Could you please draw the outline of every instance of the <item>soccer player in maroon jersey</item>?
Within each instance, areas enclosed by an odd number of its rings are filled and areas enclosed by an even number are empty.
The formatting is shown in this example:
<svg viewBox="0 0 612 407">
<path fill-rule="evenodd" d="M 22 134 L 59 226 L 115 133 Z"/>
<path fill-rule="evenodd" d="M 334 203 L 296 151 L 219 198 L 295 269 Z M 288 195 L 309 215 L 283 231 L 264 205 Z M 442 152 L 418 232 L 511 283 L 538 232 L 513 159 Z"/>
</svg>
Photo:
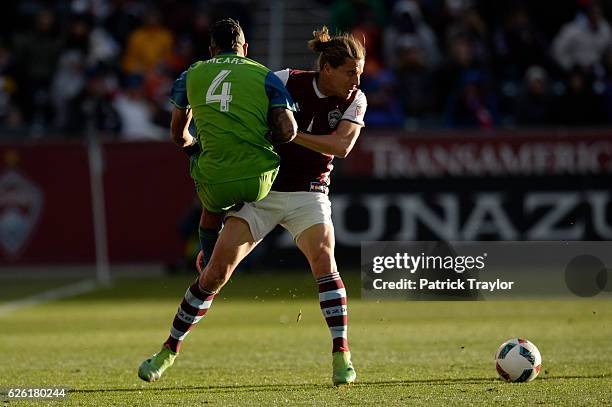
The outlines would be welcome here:
<svg viewBox="0 0 612 407">
<path fill-rule="evenodd" d="M 335 262 L 334 251 L 335 240 L 331 214 L 331 204 L 328 195 L 333 156 L 346 157 L 354 145 L 364 124 L 363 119 L 367 105 L 366 97 L 358 88 L 365 61 L 365 48 L 352 35 L 330 36 L 327 27 L 314 32 L 314 39 L 309 42 L 309 47 L 319 55 L 318 71 L 285 70 L 276 73 L 286 86 L 299 110 L 294 115 L 300 130 L 293 143 L 276 147 L 281 159 L 280 172 L 267 197 L 258 202 L 246 203 L 237 211 L 230 212 L 216 244 L 211 258 L 198 279 L 187 292 L 179 313 L 173 324 L 173 335 L 179 338 L 178 347 L 190 330 L 204 315 L 212 303 L 214 297 L 228 280 L 237 266 L 278 223 L 291 233 L 297 246 L 306 256 L 318 285 L 320 306 L 332 337 L 332 380 L 335 385 L 353 383 L 357 375 L 351 361 L 347 334 L 348 320 L 346 292 Z"/>
</svg>

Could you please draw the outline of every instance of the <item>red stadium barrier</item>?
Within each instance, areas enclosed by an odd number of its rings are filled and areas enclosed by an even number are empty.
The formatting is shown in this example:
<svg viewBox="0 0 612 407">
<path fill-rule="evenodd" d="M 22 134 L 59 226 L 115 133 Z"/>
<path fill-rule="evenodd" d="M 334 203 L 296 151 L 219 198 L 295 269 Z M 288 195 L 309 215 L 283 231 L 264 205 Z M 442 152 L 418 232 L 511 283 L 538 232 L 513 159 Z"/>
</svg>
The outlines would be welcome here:
<svg viewBox="0 0 612 407">
<path fill-rule="evenodd" d="M 472 214 L 483 196 L 480 192 L 494 192 L 506 200 L 495 203 L 500 215 L 509 218 L 517 233 L 497 230 L 491 238 L 509 236 L 530 237 L 547 213 L 557 209 L 540 207 L 549 203 L 534 200 L 558 195 L 566 198 L 567 213 L 584 223 L 580 233 L 571 234 L 573 223 L 555 227 L 567 234 L 541 235 L 545 238 L 607 239 L 611 220 L 612 133 L 602 132 L 559 133 L 543 132 L 500 133 L 436 133 L 407 137 L 397 133 L 373 132 L 366 130 L 348 160 L 335 160 L 339 167 L 333 174 L 332 197 L 337 225 L 338 250 L 349 250 L 353 259 L 361 236 L 388 239 L 409 236 L 412 240 L 445 238 L 438 230 L 424 227 L 422 220 L 441 215 L 440 193 L 456 205 L 457 237 L 465 236 L 466 223 L 473 224 Z M 89 171 L 86 146 L 79 143 L 17 143 L 0 145 L 0 265 L 67 263 L 92 263 L 95 257 Z M 105 202 L 110 262 L 170 262 L 184 255 L 178 223 L 193 203 L 195 192 L 188 174 L 188 159 L 170 143 L 111 143 L 103 144 Z M 272 237 L 266 242 L 277 249 L 293 247 L 292 242 Z M 524 208 L 538 206 L 531 213 Z M 474 236 L 482 236 L 476 227 Z M 483 214 L 482 224 L 489 222 Z M 415 220 L 405 218 L 409 213 Z"/>
<path fill-rule="evenodd" d="M 74 143 L 19 144 L 0 146 L 0 264 L 85 263 L 93 262 L 95 257 L 89 172 L 86 145 Z M 188 159 L 169 143 L 107 143 L 103 145 L 104 179 L 109 255 L 111 262 L 156 262 L 173 260 L 182 255 L 183 247 L 179 237 L 177 222 L 189 207 L 195 196 L 193 184 L 188 176 Z"/>
<path fill-rule="evenodd" d="M 457 177 L 549 176 L 574 175 L 612 174 L 612 131 L 594 131 L 575 133 L 547 131 L 513 132 L 508 131 L 491 133 L 487 132 L 419 132 L 419 137 L 403 137 L 397 132 L 365 133 L 343 167 L 345 175 L 358 177 L 367 176 L 383 179 L 405 179 Z"/>
</svg>

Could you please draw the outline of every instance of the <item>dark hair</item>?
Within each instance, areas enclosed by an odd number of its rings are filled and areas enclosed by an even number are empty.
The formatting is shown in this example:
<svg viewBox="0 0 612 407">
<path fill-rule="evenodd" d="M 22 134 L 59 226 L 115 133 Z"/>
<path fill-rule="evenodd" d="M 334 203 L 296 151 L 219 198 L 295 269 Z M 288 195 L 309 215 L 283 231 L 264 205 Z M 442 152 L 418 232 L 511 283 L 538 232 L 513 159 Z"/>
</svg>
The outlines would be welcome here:
<svg viewBox="0 0 612 407">
<path fill-rule="evenodd" d="M 346 58 L 354 60 L 365 60 L 366 53 L 364 45 L 360 42 L 351 34 L 343 34 L 330 36 L 327 26 L 323 26 L 322 28 L 313 32 L 314 39 L 308 41 L 308 46 L 315 52 L 319 53 L 318 65 L 320 70 L 327 62 L 332 68 L 336 68 L 344 64 Z"/>
<path fill-rule="evenodd" d="M 212 27 L 210 31 L 211 39 L 211 47 L 215 47 L 222 51 L 236 50 L 246 42 L 243 31 L 238 21 L 231 18 L 228 18 L 217 21 Z"/>
</svg>

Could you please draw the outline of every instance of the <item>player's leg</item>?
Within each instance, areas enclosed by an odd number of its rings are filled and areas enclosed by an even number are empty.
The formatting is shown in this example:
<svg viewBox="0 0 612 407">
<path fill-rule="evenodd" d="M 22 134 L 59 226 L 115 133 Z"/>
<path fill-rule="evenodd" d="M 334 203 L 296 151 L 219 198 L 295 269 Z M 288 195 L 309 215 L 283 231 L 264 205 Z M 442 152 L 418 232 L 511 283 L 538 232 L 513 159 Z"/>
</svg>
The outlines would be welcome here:
<svg viewBox="0 0 612 407">
<path fill-rule="evenodd" d="M 298 246 L 308 259 L 313 275 L 318 283 L 320 307 L 332 337 L 332 362 L 333 368 L 332 379 L 334 384 L 350 384 L 355 380 L 356 374 L 352 364 L 348 341 L 348 313 L 346 291 L 342 279 L 338 273 L 334 255 L 334 234 L 332 225 L 322 223 L 311 226 L 300 234 L 296 241 Z"/>
<path fill-rule="evenodd" d="M 223 220 L 228 204 L 224 188 L 220 188 L 216 185 L 212 184 L 201 184 L 196 182 L 196 187 L 197 193 L 202 205 L 202 212 L 200 220 L 198 233 L 200 242 L 201 250 L 197 258 L 196 265 L 199 274 L 211 258 L 213 250 L 223 224 Z"/>
<path fill-rule="evenodd" d="M 216 293 L 225 285 L 238 265 L 254 248 L 258 242 L 254 240 L 250 230 L 249 225 L 244 219 L 232 216 L 228 218 L 216 244 L 211 259 L 199 277 L 199 285 L 203 290 Z"/>
<path fill-rule="evenodd" d="M 301 197 L 297 197 L 306 203 L 294 208 L 293 214 L 283 224 L 295 237 L 297 245 L 307 258 L 318 285 L 320 306 L 332 338 L 332 350 L 333 372 L 332 379 L 335 384 L 353 383 L 357 375 L 352 365 L 348 342 L 348 314 L 346 290 L 337 268 L 334 254 L 335 242 L 333 225 L 331 219 L 331 206 L 326 195 L 315 193 L 306 193 Z"/>
<path fill-rule="evenodd" d="M 154 381 L 159 379 L 166 369 L 172 365 L 183 341 L 195 324 L 199 322 L 209 309 L 217 292 L 227 281 L 238 264 L 278 222 L 278 209 L 284 206 L 283 202 L 271 199 L 264 202 L 258 202 L 258 206 L 251 204 L 244 204 L 240 210 L 228 213 L 229 217 L 216 243 L 210 261 L 198 279 L 188 289 L 181 303 L 173 321 L 170 334 L 159 353 L 143 362 L 139 370 L 139 377 L 147 381 Z"/>
<path fill-rule="evenodd" d="M 178 354 L 182 342 L 194 325 L 200 321 L 211 305 L 215 295 L 227 281 L 237 266 L 256 245 L 260 239 L 255 240 L 251 231 L 249 222 L 239 217 L 231 216 L 227 221 L 220 236 L 210 249 L 210 259 L 196 281 L 189 287 L 173 321 L 170 335 L 163 346 Z M 197 189 L 204 208 L 204 221 L 206 226 L 215 226 L 222 220 L 217 214 L 221 213 L 228 209 L 230 205 L 234 205 L 239 197 L 249 198 L 259 191 L 260 181 L 256 178 L 234 182 L 214 185 L 205 185 Z M 247 205 L 243 205 L 244 211 L 253 210 Z M 258 216 L 256 212 L 249 212 L 254 217 Z M 235 191 L 239 191 L 237 195 L 233 195 Z"/>
<path fill-rule="evenodd" d="M 179 352 L 182 342 L 190 331 L 204 316 L 212 304 L 214 297 L 226 283 L 237 266 L 253 249 L 259 243 L 254 241 L 247 223 L 243 219 L 231 217 L 227 220 L 215 246 L 210 260 L 196 281 L 189 287 L 176 315 L 173 322 L 170 334 L 164 345 L 175 353 Z"/>
<path fill-rule="evenodd" d="M 200 220 L 199 229 L 199 238 L 201 247 L 201 251 L 198 256 L 197 263 L 198 272 L 201 273 L 211 257 L 221 229 L 222 228 L 225 212 L 212 212 L 204 208 L 203 208 Z"/>
<path fill-rule="evenodd" d="M 176 314 L 174 318 L 168 339 L 164 343 L 161 351 L 143 362 L 139 369 L 139 377 L 144 380 L 152 382 L 158 380 L 167 368 L 173 364 L 183 341 L 193 327 L 202 319 L 209 309 L 215 296 L 227 281 L 238 264 L 257 244 L 253 239 L 247 222 L 242 219 L 231 217 L 226 223 L 213 251 L 211 259 L 198 279 L 188 288 Z"/>
</svg>

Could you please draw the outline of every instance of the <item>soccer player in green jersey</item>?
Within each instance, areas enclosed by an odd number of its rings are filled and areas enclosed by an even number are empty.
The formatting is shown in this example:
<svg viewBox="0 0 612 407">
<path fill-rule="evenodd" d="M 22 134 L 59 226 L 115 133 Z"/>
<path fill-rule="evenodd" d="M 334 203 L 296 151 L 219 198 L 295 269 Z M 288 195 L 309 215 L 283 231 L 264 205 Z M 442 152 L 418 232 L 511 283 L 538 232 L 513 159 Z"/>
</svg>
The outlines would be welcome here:
<svg viewBox="0 0 612 407">
<path fill-rule="evenodd" d="M 291 97 L 280 79 L 266 67 L 246 57 L 248 45 L 240 26 L 234 19 L 225 19 L 214 24 L 211 30 L 211 60 L 196 62 L 175 81 L 170 98 L 173 105 L 171 132 L 173 142 L 190 154 L 190 172 L 203 207 L 199 234 L 205 263 L 210 258 L 226 211 L 236 204 L 261 200 L 268 194 L 278 172 L 280 159 L 273 145 L 293 141 L 297 132 L 297 125 L 292 113 L 295 109 Z M 155 381 L 174 361 L 184 335 L 176 324 L 191 324 L 194 318 L 182 312 L 180 308 L 168 338 L 161 351 L 143 362 L 139 369 L 139 377 L 146 381 Z M 185 304 L 199 320 L 207 310 L 210 303 L 206 299 L 206 291 L 191 286 L 187 293 L 193 293 L 193 301 Z M 186 129 L 191 120 L 195 125 L 196 138 Z"/>
<path fill-rule="evenodd" d="M 199 233 L 204 260 L 197 260 L 203 267 L 210 257 L 220 229 L 225 211 L 237 203 L 258 201 L 267 195 L 278 171 L 279 157 L 272 145 L 290 141 L 295 137 L 297 126 L 293 116 L 293 102 L 284 85 L 268 68 L 246 57 L 248 45 L 240 25 L 232 19 L 225 19 L 214 24 L 211 30 L 211 59 L 195 63 L 176 80 L 172 89 L 171 100 L 173 106 L 171 130 L 173 141 L 188 153 L 192 153 L 190 171 L 203 207 Z M 196 136 L 185 130 L 190 120 Z"/>
<path fill-rule="evenodd" d="M 332 382 L 336 385 L 352 384 L 356 379 L 356 372 L 352 362 L 348 342 L 348 320 L 347 293 L 337 267 L 334 254 L 335 242 L 330 200 L 327 196 L 330 180 L 332 156 L 347 157 L 361 133 L 367 104 L 366 96 L 358 88 L 365 61 L 365 47 L 351 35 L 330 35 L 327 27 L 313 32 L 314 37 L 308 46 L 319 55 L 319 71 L 284 70 L 276 73 L 287 87 L 300 107 L 295 116 L 301 129 L 293 143 L 282 145 L 278 149 L 283 161 L 281 172 L 268 196 L 258 202 L 246 203 L 237 209 L 229 211 L 227 220 L 211 259 L 203 270 L 200 266 L 201 277 L 187 290 L 172 325 L 170 336 L 178 340 L 168 343 L 175 347 L 160 353 L 163 357 L 156 357 L 156 368 L 149 381 L 157 380 L 174 361 L 175 354 L 171 353 L 208 311 L 214 298 L 243 258 L 278 224 L 290 231 L 296 244 L 307 258 L 318 286 L 320 306 L 332 338 Z"/>
</svg>

